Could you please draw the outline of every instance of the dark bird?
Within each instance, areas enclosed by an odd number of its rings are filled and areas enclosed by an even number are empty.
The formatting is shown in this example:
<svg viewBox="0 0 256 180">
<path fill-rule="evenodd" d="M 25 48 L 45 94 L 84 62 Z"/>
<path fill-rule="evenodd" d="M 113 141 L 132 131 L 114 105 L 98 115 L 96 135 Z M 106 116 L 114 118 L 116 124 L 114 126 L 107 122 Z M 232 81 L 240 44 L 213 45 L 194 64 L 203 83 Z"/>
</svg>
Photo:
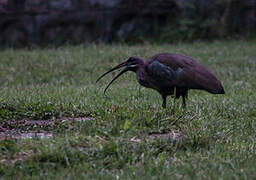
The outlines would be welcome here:
<svg viewBox="0 0 256 180">
<path fill-rule="evenodd" d="M 144 64 L 144 61 L 138 57 L 130 57 L 125 61 L 111 69 L 98 78 L 96 82 L 109 73 L 115 70 L 120 68 L 125 67 L 107 86 L 104 91 L 104 94 L 109 86 L 120 76 L 127 71 L 131 71 L 136 73 L 139 84 L 145 87 L 154 89 L 160 93 L 163 101 L 162 106 L 164 108 L 166 108 L 166 99 L 168 95 L 175 95 L 175 98 L 179 98 L 182 97 L 183 105 L 184 109 L 186 106 L 186 99 L 188 96 L 188 90 L 193 89 L 205 90 L 213 94 L 224 94 L 225 92 L 221 83 L 211 71 L 202 65 L 197 61 L 191 58 L 184 55 L 178 54 L 165 53 L 161 53 L 149 58 Z"/>
</svg>

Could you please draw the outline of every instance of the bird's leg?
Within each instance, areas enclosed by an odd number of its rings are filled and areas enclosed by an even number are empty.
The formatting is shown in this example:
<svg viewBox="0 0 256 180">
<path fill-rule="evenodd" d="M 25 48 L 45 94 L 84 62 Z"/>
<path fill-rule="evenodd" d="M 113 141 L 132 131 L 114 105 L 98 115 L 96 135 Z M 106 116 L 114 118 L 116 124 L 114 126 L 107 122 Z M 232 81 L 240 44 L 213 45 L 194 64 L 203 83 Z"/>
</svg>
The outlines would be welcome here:
<svg viewBox="0 0 256 180">
<path fill-rule="evenodd" d="M 162 95 L 162 101 L 163 99 L 162 107 L 165 108 L 166 108 L 166 98 L 167 96 L 166 95 Z"/>
<path fill-rule="evenodd" d="M 182 106 L 185 110 L 186 106 L 186 96 L 182 95 L 182 100 L 183 102 Z"/>
</svg>

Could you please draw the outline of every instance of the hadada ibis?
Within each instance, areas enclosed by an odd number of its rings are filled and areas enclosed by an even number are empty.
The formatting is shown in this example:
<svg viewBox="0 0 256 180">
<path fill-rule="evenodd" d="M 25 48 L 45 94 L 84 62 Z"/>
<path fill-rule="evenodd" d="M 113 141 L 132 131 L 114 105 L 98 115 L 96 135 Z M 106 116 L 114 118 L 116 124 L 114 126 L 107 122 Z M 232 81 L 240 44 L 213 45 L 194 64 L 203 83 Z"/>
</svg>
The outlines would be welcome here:
<svg viewBox="0 0 256 180">
<path fill-rule="evenodd" d="M 120 76 L 127 71 L 131 71 L 136 73 L 137 79 L 140 85 L 145 86 L 143 87 L 151 88 L 157 91 L 161 94 L 163 103 L 161 107 L 166 108 L 166 99 L 168 95 L 175 95 L 175 98 L 179 98 L 182 97 L 183 105 L 184 109 L 186 106 L 186 99 L 188 96 L 188 90 L 193 89 L 205 90 L 213 94 L 224 94 L 225 92 L 221 83 L 211 71 L 194 59 L 181 54 L 161 53 L 157 54 L 150 58 L 145 62 L 139 57 L 130 57 L 125 61 L 111 69 L 98 78 L 96 82 L 109 73 L 117 69 L 124 67 L 124 68 L 107 86 L 104 91 L 104 94 L 109 86 Z"/>
</svg>

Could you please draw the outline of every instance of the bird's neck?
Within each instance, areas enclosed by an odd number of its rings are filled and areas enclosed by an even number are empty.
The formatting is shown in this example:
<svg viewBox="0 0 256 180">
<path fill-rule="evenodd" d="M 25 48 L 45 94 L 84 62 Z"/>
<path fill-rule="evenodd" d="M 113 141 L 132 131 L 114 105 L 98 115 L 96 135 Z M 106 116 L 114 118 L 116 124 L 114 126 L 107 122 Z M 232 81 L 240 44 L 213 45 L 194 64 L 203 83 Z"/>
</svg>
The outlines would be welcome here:
<svg viewBox="0 0 256 180">
<path fill-rule="evenodd" d="M 149 83 L 148 85 L 149 82 L 147 78 L 146 70 L 144 64 L 140 66 L 139 67 L 136 72 L 138 83 L 139 81 L 139 84 L 145 87 L 149 87 Z"/>
</svg>

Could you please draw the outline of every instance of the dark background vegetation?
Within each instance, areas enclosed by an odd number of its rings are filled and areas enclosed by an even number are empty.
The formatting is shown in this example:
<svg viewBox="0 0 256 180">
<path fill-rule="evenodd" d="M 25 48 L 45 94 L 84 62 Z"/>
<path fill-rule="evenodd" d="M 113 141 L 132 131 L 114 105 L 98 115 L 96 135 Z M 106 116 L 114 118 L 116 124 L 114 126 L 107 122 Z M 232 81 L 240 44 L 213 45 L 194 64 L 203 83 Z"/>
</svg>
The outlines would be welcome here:
<svg viewBox="0 0 256 180">
<path fill-rule="evenodd" d="M 255 0 L 101 0 L 0 0 L 0 72 L 0 179 L 131 179 L 135 180 L 166 179 L 208 179 L 256 179 L 256 80 L 256 39 L 243 38 L 255 32 Z M 113 84 L 104 96 L 103 90 L 117 72 L 113 72 L 97 83 L 96 79 L 110 68 L 131 56 L 138 56 L 145 60 L 160 52 L 172 52 L 192 57 L 211 70 L 223 84 L 226 95 L 213 95 L 203 91 L 190 91 L 187 108 L 183 111 L 180 100 L 168 98 L 166 110 L 161 107 L 161 96 L 152 90 L 139 85 L 133 73 L 127 73 Z"/>
<path fill-rule="evenodd" d="M 50 0 L 0 0 L 0 43 L 2 47 L 47 46 L 51 45 L 58 46 L 66 43 L 75 44 L 97 42 L 138 42 L 149 41 L 173 43 L 179 41 L 201 39 L 211 39 L 233 37 L 242 37 L 249 34 L 254 34 L 256 27 L 256 0 L 151 0 Z"/>
</svg>

